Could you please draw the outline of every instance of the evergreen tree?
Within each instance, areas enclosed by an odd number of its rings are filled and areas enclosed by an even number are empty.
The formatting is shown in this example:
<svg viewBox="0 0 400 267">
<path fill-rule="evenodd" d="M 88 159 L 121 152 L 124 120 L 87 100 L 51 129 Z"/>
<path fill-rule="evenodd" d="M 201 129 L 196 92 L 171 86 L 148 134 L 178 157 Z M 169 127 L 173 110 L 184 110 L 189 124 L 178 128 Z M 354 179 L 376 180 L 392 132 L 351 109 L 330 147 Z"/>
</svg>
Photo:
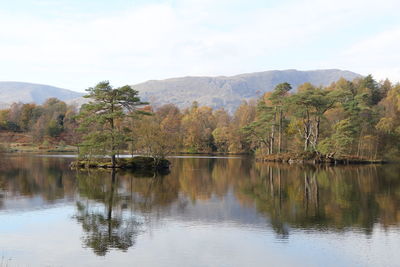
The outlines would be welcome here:
<svg viewBox="0 0 400 267">
<path fill-rule="evenodd" d="M 93 149 L 103 151 L 103 153 L 111 157 L 112 165 L 114 168 L 116 164 L 116 156 L 120 148 L 125 142 L 126 136 L 120 126 L 123 119 L 127 117 L 127 112 L 135 111 L 137 107 L 146 103 L 139 101 L 138 92 L 128 85 L 117 88 L 113 88 L 108 81 L 99 82 L 95 87 L 91 87 L 86 90 L 89 93 L 84 97 L 92 100 L 87 104 L 83 105 L 78 117 L 81 123 L 80 128 L 85 134 L 83 138 L 84 142 L 80 145 L 84 148 L 83 152 L 87 153 Z"/>
</svg>

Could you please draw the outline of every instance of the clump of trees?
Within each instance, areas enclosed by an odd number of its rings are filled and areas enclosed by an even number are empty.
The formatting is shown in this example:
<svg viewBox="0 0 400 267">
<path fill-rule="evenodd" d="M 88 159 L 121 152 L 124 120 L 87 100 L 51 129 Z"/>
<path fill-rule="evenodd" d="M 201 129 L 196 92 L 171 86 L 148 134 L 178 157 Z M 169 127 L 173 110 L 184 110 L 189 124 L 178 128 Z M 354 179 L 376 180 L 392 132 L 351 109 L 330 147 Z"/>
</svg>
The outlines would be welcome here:
<svg viewBox="0 0 400 267">
<path fill-rule="evenodd" d="M 400 149 L 399 145 L 400 137 L 398 130 L 399 125 L 398 114 L 399 84 L 393 85 L 387 80 L 379 83 L 374 80 L 371 75 L 352 81 L 341 79 L 327 87 L 317 87 L 308 83 L 299 86 L 297 92 L 289 94 L 290 88 L 287 84 L 279 84 L 272 93 L 266 93 L 258 103 L 256 119 L 245 128 L 255 148 L 263 154 L 271 154 L 276 152 L 288 152 L 311 151 L 330 156 L 346 156 L 350 155 L 372 159 L 399 156 Z M 282 139 L 276 140 L 276 128 L 280 129 Z"/>
<path fill-rule="evenodd" d="M 74 136 L 75 136 L 74 130 L 76 127 L 76 122 L 75 118 L 76 112 L 76 107 L 67 105 L 66 103 L 55 98 L 50 98 L 41 105 L 30 103 L 25 104 L 21 103 L 13 103 L 10 108 L 6 109 L 0 110 L 0 130 L 4 131 L 22 133 L 26 133 L 32 136 L 33 141 L 37 143 L 41 143 L 47 138 L 53 138 L 59 141 L 65 141 L 72 144 L 75 140 Z"/>
<path fill-rule="evenodd" d="M 303 151 L 315 153 L 329 157 L 344 157 L 348 156 L 371 159 L 386 158 L 400 158 L 400 84 L 393 84 L 388 80 L 377 82 L 369 75 L 352 81 L 342 79 L 325 87 L 304 83 L 294 90 L 289 83 L 278 84 L 272 92 L 265 93 L 259 100 L 243 101 L 234 114 L 229 114 L 225 109 L 213 109 L 194 102 L 189 108 L 181 109 L 172 104 L 154 107 L 140 101 L 137 91 L 129 86 L 114 88 L 107 82 L 102 82 L 87 91 L 91 102 L 81 107 L 79 115 L 75 109 L 56 99 L 49 99 L 43 105 L 27 104 L 15 104 L 8 109 L 0 111 L 0 130 L 27 132 L 39 141 L 47 137 L 57 137 L 71 144 L 81 143 L 81 152 L 88 155 L 94 155 L 100 153 L 114 157 L 120 153 L 147 154 L 159 159 L 173 152 L 208 153 L 212 152 L 231 153 L 255 153 L 259 156 L 291 152 L 299 153 Z"/>
</svg>

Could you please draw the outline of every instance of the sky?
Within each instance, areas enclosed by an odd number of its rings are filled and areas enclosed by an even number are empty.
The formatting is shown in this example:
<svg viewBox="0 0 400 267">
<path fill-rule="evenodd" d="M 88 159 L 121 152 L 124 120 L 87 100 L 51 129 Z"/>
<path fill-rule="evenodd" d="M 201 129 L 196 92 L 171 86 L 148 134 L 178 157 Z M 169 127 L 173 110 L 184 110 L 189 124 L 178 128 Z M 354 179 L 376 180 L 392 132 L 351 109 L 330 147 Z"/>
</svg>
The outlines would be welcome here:
<svg viewBox="0 0 400 267">
<path fill-rule="evenodd" d="M 229 0 L 30 0 L 0 0 L 0 81 L 19 81 L 45 84 L 81 91 L 106 79 L 116 86 L 139 83 L 149 80 L 185 76 L 214 76 L 273 70 L 293 69 L 306 70 L 335 68 L 353 71 L 364 75 L 371 74 L 378 80 L 388 78 L 395 82 L 400 81 L 400 0 L 394 0 Z"/>
</svg>

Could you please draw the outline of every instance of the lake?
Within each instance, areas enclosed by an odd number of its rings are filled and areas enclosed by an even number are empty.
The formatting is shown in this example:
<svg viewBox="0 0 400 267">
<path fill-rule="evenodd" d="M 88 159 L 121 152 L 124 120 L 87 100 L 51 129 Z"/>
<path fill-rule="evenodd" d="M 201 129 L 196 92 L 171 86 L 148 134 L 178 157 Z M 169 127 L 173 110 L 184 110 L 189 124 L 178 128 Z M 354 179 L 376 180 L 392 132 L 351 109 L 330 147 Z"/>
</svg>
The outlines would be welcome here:
<svg viewBox="0 0 400 267">
<path fill-rule="evenodd" d="M 170 173 L 156 176 L 119 171 L 113 174 L 110 170 L 72 171 L 68 167 L 73 158 L 63 155 L 12 155 L 2 155 L 0 162 L 0 266 L 362 266 L 400 266 L 400 165 L 366 166 L 316 166 L 258 163 L 247 158 L 185 157 L 171 158 L 172 165 Z"/>
</svg>

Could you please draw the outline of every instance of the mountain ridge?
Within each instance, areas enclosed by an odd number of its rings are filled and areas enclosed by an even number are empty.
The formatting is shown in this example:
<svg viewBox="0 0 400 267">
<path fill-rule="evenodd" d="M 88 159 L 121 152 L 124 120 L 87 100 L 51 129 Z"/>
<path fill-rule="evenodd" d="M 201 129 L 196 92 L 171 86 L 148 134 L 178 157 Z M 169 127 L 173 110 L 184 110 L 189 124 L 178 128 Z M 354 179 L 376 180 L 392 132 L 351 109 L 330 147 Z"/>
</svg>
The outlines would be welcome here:
<svg viewBox="0 0 400 267">
<path fill-rule="evenodd" d="M 182 108 L 190 106 L 193 101 L 197 101 L 202 105 L 207 105 L 215 108 L 219 108 L 223 107 L 232 112 L 243 100 L 247 100 L 261 96 L 264 93 L 272 90 L 278 84 L 284 82 L 290 83 L 294 89 L 304 82 L 309 82 L 317 86 L 326 86 L 342 77 L 349 80 L 360 77 L 362 75 L 346 70 L 333 69 L 302 71 L 291 69 L 287 70 L 278 70 L 247 73 L 230 76 L 191 76 L 171 78 L 162 80 L 152 80 L 132 86 L 139 91 L 143 100 L 148 101 L 157 106 L 169 103 L 173 103 Z"/>
<path fill-rule="evenodd" d="M 48 85 L 25 82 L 9 81 L 0 81 L 0 106 L 5 107 L 10 105 L 13 103 L 32 103 L 41 104 L 47 99 L 51 97 L 55 97 L 63 101 L 66 101 L 83 96 L 84 94 L 70 90 Z"/>
<path fill-rule="evenodd" d="M 260 97 L 264 93 L 272 90 L 278 84 L 284 82 L 290 83 L 295 90 L 303 82 L 309 82 L 317 86 L 326 86 L 336 81 L 342 77 L 349 80 L 360 77 L 361 75 L 350 71 L 337 69 L 328 69 L 304 71 L 292 69 L 285 70 L 277 70 L 238 74 L 231 76 L 193 76 L 177 77 L 160 80 L 150 80 L 132 86 L 138 91 L 142 99 L 149 102 L 154 106 L 158 106 L 169 103 L 174 104 L 181 108 L 189 107 L 193 101 L 197 101 L 201 105 L 206 105 L 215 108 L 224 108 L 232 113 L 238 107 L 243 100 L 248 100 Z M 84 93 L 47 85 L 31 83 L 10 81 L 0 81 L 0 108 L 5 108 L 15 102 L 42 104 L 47 98 L 54 97 L 73 105 L 79 106 L 89 100 L 82 98 Z"/>
</svg>

